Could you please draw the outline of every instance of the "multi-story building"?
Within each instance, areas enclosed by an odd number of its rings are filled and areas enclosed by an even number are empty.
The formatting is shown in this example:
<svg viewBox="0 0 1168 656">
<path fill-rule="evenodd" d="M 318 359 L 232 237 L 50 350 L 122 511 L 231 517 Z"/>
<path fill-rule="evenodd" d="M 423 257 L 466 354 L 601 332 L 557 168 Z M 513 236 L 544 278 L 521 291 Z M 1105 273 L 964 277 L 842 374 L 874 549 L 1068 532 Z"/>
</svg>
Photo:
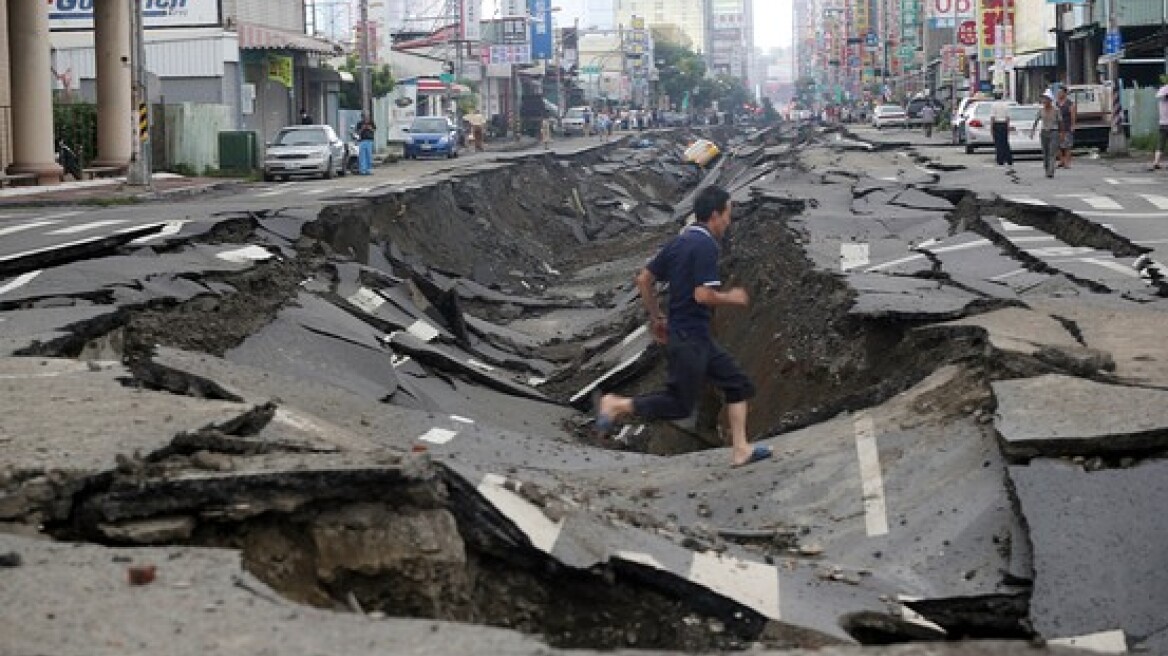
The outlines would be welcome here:
<svg viewBox="0 0 1168 656">
<path fill-rule="evenodd" d="M 675 26 L 690 39 L 697 51 L 703 52 L 707 44 L 706 3 L 710 0 L 614 0 L 614 20 L 618 26 L 631 26 L 634 17 L 643 17 L 650 29 L 661 27 Z"/>
<path fill-rule="evenodd" d="M 752 65 L 754 35 L 753 30 L 753 2 L 749 0 L 707 0 L 707 48 L 709 68 L 712 73 L 730 75 L 748 81 Z"/>
</svg>

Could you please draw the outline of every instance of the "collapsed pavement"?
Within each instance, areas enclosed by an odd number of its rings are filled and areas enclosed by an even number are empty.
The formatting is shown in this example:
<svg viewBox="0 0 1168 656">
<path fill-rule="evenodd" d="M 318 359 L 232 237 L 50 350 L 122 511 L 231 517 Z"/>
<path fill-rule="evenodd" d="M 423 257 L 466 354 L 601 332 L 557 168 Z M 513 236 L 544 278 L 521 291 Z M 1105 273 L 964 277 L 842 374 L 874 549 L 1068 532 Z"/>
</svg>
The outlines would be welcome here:
<svg viewBox="0 0 1168 656">
<path fill-rule="evenodd" d="M 201 577 L 177 562 L 206 561 L 208 586 L 235 586 L 247 600 L 205 601 L 206 613 L 292 614 L 315 618 L 354 615 L 443 633 L 390 644 L 476 639 L 459 622 L 510 628 L 564 649 L 734 650 L 758 643 L 772 649 L 971 638 L 1062 641 L 1104 649 L 1166 649 L 1158 555 L 1167 552 L 1164 528 L 1146 516 L 1158 490 L 1168 417 L 1155 410 L 1167 378 L 1155 330 L 1162 307 L 1158 289 L 1131 277 L 1099 279 L 1036 255 L 1026 244 L 1095 248 L 1122 263 L 1143 252 L 1139 246 L 1080 217 L 1031 208 L 956 187 L 901 149 L 859 147 L 834 132 L 719 134 L 729 152 L 706 172 L 679 163 L 683 134 L 560 159 L 546 154 L 452 170 L 425 184 L 382 189 L 312 216 L 295 209 L 228 216 L 50 261 L 0 297 L 5 394 L 14 409 L 0 430 L 6 449 L 0 517 L 11 531 L 83 544 L 86 562 L 155 562 L 163 583 L 181 597 L 202 595 Z M 724 261 L 728 280 L 748 286 L 755 301 L 749 311 L 718 313 L 716 331 L 759 385 L 750 432 L 776 449 L 776 461 L 731 472 L 719 444 L 718 400 L 707 398 L 688 423 L 627 427 L 610 442 L 592 438 L 586 414 L 592 390 L 649 390 L 663 379 L 661 356 L 643 329 L 630 276 L 686 216 L 695 188 L 716 181 L 733 190 L 737 210 Z M 4 537 L 21 576 L 61 576 L 60 544 Z M 19 643 L 73 647 L 74 632 L 22 618 Z M 501 653 L 535 653 L 541 643 L 506 632 L 484 632 Z M 1064 517 L 1076 515 L 1074 544 L 1107 545 L 1109 557 L 1070 556 Z M 1124 422 L 1098 421 L 1113 397 L 1132 404 Z M 108 632 L 110 651 L 130 639 L 158 646 L 157 635 Z M 1116 518 L 1102 498 L 1104 488 L 1134 511 Z M 327 631 L 361 632 L 366 625 L 337 618 Z M 49 593 L 21 586 L 22 602 Z M 224 637 L 214 648 L 247 650 Z M 390 640 L 376 627 L 368 640 Z"/>
</svg>

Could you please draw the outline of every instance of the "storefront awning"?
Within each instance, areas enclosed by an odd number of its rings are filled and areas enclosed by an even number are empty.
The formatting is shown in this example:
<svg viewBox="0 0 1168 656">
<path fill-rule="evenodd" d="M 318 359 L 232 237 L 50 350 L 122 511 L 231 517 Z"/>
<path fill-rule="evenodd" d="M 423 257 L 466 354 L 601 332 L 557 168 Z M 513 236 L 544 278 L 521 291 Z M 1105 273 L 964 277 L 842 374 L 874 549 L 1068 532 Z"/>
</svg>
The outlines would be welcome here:
<svg viewBox="0 0 1168 656">
<path fill-rule="evenodd" d="M 244 22 L 239 22 L 237 28 L 240 49 L 263 50 L 292 50 L 328 54 L 340 54 L 339 46 L 326 41 L 309 36 Z"/>
<path fill-rule="evenodd" d="M 1057 67 L 1057 52 L 1052 48 L 1016 55 L 1014 59 L 1014 68 L 1053 68 Z"/>
</svg>

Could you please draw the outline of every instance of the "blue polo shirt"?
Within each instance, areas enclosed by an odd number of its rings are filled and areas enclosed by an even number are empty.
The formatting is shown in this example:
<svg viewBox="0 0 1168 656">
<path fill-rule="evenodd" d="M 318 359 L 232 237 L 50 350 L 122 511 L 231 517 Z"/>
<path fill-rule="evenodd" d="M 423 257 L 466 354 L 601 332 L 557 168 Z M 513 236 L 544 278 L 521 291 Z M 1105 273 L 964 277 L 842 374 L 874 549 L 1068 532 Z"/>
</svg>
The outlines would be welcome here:
<svg viewBox="0 0 1168 656">
<path fill-rule="evenodd" d="M 717 241 L 705 226 L 695 224 L 688 227 L 679 235 L 669 242 L 646 264 L 646 268 L 659 280 L 668 282 L 670 290 L 668 314 L 669 330 L 671 334 L 685 333 L 690 336 L 708 337 L 711 313 L 708 307 L 697 302 L 694 298 L 694 290 L 700 286 L 719 287 L 718 260 L 719 249 Z"/>
</svg>

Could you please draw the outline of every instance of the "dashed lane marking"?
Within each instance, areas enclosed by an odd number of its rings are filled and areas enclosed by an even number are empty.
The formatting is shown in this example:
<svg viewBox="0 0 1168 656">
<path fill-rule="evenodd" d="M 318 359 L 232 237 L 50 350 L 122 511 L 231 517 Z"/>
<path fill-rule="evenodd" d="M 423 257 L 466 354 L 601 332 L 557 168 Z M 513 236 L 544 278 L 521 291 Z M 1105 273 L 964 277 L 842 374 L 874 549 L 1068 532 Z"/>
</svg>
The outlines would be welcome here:
<svg viewBox="0 0 1168 656">
<path fill-rule="evenodd" d="M 1029 269 L 1023 268 L 1019 268 L 996 276 L 991 277 L 989 280 L 994 281 L 1000 281 L 1023 274 L 1029 271 Z"/>
<path fill-rule="evenodd" d="M 1124 209 L 1122 205 L 1111 198 L 1106 196 L 1092 195 L 1094 196 L 1078 196 L 1082 201 L 1094 209 L 1101 210 L 1120 210 Z M 1068 197 L 1076 197 L 1074 196 L 1065 196 Z"/>
<path fill-rule="evenodd" d="M 74 225 L 47 232 L 46 235 L 66 235 L 79 233 L 116 225 L 120 225 L 129 222 L 125 219 L 107 219 Z"/>
<path fill-rule="evenodd" d="M 437 427 L 433 427 L 422 435 L 418 437 L 419 440 L 429 442 L 433 444 L 445 444 L 451 441 L 459 432 Z"/>
<path fill-rule="evenodd" d="M 1000 221 L 1001 229 L 1005 232 L 1033 230 L 1030 226 L 1022 225 L 1012 222 L 1003 218 L 998 221 Z"/>
<path fill-rule="evenodd" d="M 1080 636 L 1047 639 L 1048 644 L 1085 649 L 1104 654 L 1124 654 L 1128 653 L 1125 635 L 1124 631 L 1117 629 Z"/>
<path fill-rule="evenodd" d="M 1011 202 L 1039 206 L 1046 206 L 1050 204 L 1045 201 L 1032 197 L 1018 196 L 1008 196 L 1003 199 Z"/>
<path fill-rule="evenodd" d="M 865 243 L 840 243 L 840 263 L 841 271 L 847 271 L 865 266 L 870 262 L 869 255 L 869 244 Z"/>
<path fill-rule="evenodd" d="M 375 314 L 378 309 L 387 302 L 385 298 L 372 289 L 362 287 L 355 292 L 346 299 L 352 305 L 371 315 Z"/>
<path fill-rule="evenodd" d="M 165 222 L 159 231 L 151 234 L 140 237 L 131 241 L 130 244 L 135 245 L 142 245 L 161 238 L 168 237 L 178 234 L 187 222 L 183 220 L 174 220 Z"/>
<path fill-rule="evenodd" d="M 456 422 L 473 425 L 476 422 L 472 419 L 468 418 L 457 415 L 449 415 L 450 419 Z"/>
<path fill-rule="evenodd" d="M 781 619 L 780 579 L 778 570 L 775 566 L 740 559 L 711 552 L 694 552 L 687 578 L 691 581 L 745 605 L 771 619 Z"/>
<path fill-rule="evenodd" d="M 59 224 L 59 220 L 44 219 L 19 225 L 9 226 L 4 228 L 0 228 L 0 237 L 42 227 Z"/>
<path fill-rule="evenodd" d="M 513 522 L 528 538 L 535 547 L 546 553 L 550 554 L 553 550 L 563 527 L 563 519 L 554 522 L 545 515 L 542 510 L 526 500 L 516 492 L 506 487 L 508 481 L 504 476 L 496 474 L 486 474 L 477 487 L 477 491 L 501 513 Z"/>
<path fill-rule="evenodd" d="M 1168 210 L 1168 197 L 1151 194 L 1136 194 L 1158 209 L 1164 210 Z"/>
<path fill-rule="evenodd" d="M 1128 178 L 1104 178 L 1105 182 L 1112 185 L 1142 185 L 1157 184 L 1160 182 L 1154 178 Z"/>
<path fill-rule="evenodd" d="M 0 295 L 2 295 L 19 288 L 29 283 L 41 273 L 41 269 L 35 271 L 27 272 L 18 276 L 9 282 L 1 286 L 0 287 Z"/>
<path fill-rule="evenodd" d="M 1095 258 L 1079 258 L 1078 261 L 1096 265 L 1125 275 L 1130 277 L 1139 278 L 1139 272 L 1133 268 L 1114 261 Z"/>
<path fill-rule="evenodd" d="M 319 195 L 327 193 L 334 191 L 333 189 L 326 187 L 316 188 L 305 190 L 302 193 L 305 195 Z"/>
<path fill-rule="evenodd" d="M 867 535 L 871 537 L 888 534 L 886 503 L 875 430 L 875 421 L 870 417 L 865 416 L 857 419 L 854 423 L 855 438 L 860 470 L 862 493 Z"/>
<path fill-rule="evenodd" d="M 218 253 L 216 257 L 225 261 L 236 263 L 240 263 L 251 262 L 269 259 L 273 257 L 271 252 L 259 246 L 254 245 L 237 249 L 229 250 Z"/>
</svg>

